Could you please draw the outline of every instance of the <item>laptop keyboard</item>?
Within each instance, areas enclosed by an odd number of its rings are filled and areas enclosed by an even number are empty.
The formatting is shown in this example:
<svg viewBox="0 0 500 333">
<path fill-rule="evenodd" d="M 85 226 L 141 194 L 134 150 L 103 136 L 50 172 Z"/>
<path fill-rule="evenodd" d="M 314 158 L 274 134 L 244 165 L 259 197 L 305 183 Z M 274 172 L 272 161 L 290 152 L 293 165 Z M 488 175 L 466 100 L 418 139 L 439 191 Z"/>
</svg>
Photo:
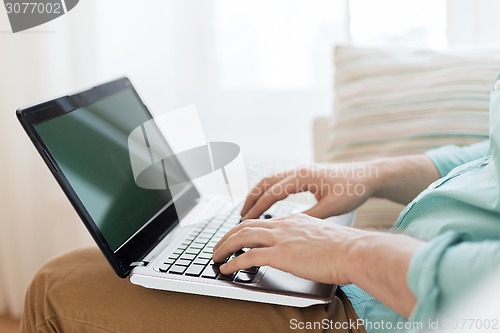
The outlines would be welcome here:
<svg viewBox="0 0 500 333">
<path fill-rule="evenodd" d="M 242 205 L 227 205 L 215 216 L 207 221 L 200 223 L 183 242 L 158 268 L 160 272 L 213 279 L 242 282 L 248 283 L 253 281 L 258 271 L 259 267 L 253 267 L 247 270 L 243 270 L 235 274 L 227 275 L 220 273 L 219 266 L 223 263 L 216 263 L 211 259 L 213 254 L 213 248 L 224 235 L 240 221 L 239 211 Z M 226 261 L 244 252 L 241 251 L 230 256 Z"/>
<path fill-rule="evenodd" d="M 213 248 L 222 237 L 231 229 L 240 222 L 240 217 L 239 212 L 242 205 L 232 205 L 228 204 L 214 217 L 204 222 L 199 223 L 197 226 L 176 250 L 170 255 L 164 261 L 158 268 L 159 271 L 164 273 L 206 278 L 245 283 L 249 283 L 253 282 L 259 270 L 259 267 L 253 267 L 239 271 L 230 275 L 225 275 L 220 272 L 219 267 L 222 263 L 216 263 L 212 260 Z M 240 250 L 230 256 L 226 261 L 230 260 L 236 256 L 244 253 L 244 250 Z M 263 218 L 270 218 L 271 214 L 266 214 Z M 281 214 L 286 215 L 286 212 L 281 209 Z"/>
</svg>

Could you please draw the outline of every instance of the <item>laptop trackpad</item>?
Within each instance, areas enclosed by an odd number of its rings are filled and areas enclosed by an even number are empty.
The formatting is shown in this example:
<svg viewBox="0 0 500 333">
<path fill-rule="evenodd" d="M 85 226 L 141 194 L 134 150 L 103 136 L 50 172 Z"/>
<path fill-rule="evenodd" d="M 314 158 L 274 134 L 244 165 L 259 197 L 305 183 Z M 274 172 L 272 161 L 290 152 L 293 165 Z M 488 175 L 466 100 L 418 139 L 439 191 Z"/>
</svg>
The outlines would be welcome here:
<svg viewBox="0 0 500 333">
<path fill-rule="evenodd" d="M 322 298 L 328 298 L 331 294 L 334 286 L 315 282 L 297 277 L 289 273 L 285 272 L 269 267 L 265 271 L 263 278 L 257 283 L 257 287 L 274 292 L 283 292 L 289 294 L 306 294 Z"/>
</svg>

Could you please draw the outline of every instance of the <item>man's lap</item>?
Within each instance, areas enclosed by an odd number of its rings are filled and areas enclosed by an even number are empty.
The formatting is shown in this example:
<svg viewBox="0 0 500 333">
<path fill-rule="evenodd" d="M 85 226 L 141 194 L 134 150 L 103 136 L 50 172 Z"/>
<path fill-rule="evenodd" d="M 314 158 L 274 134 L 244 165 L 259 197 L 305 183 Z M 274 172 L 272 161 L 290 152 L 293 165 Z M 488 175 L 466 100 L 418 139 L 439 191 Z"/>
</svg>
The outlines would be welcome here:
<svg viewBox="0 0 500 333">
<path fill-rule="evenodd" d="M 98 249 L 85 249 L 70 253 L 49 262 L 39 271 L 27 293 L 25 311 L 22 322 L 24 332 L 66 332 L 70 331 L 101 332 L 199 332 L 224 331 L 239 332 L 278 332 L 291 331 L 290 321 L 298 322 L 320 322 L 325 319 L 340 321 L 357 320 L 356 316 L 347 300 L 336 297 L 329 305 L 319 305 L 306 308 L 297 308 L 164 291 L 148 289 L 131 284 L 127 279 L 121 279 L 116 276 Z"/>
</svg>

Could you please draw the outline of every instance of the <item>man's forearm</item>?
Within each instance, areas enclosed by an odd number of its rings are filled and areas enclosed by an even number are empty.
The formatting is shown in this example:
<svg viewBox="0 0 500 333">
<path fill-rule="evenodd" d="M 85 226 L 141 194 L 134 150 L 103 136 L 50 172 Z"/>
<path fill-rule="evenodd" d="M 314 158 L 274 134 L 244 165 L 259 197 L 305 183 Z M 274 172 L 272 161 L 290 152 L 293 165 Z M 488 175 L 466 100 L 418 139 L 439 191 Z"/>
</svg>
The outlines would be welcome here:
<svg viewBox="0 0 500 333">
<path fill-rule="evenodd" d="M 424 155 L 410 155 L 398 157 L 378 159 L 371 162 L 377 168 L 379 180 L 376 183 L 376 188 L 372 196 L 388 199 L 403 204 L 407 204 L 411 201 L 430 184 L 434 181 L 440 178 L 439 172 L 430 158 Z"/>
<path fill-rule="evenodd" d="M 344 273 L 348 280 L 366 291 L 383 303 L 405 317 L 409 316 L 416 302 L 415 297 L 407 285 L 406 277 L 411 258 L 416 249 L 425 243 L 414 238 L 404 235 L 359 230 L 357 234 L 344 243 L 347 255 Z M 439 172 L 430 158 L 424 155 L 409 155 L 399 157 L 378 159 L 370 162 L 378 170 L 377 179 L 374 186 L 373 196 L 387 199 L 403 204 L 407 204 L 434 181 L 440 177 Z"/>
<path fill-rule="evenodd" d="M 366 231 L 360 231 L 357 235 L 345 243 L 346 249 L 346 261 L 345 274 L 349 282 L 358 286 L 386 305 L 405 317 L 409 316 L 416 302 L 415 297 L 407 285 L 406 277 L 411 257 L 418 247 L 425 243 L 409 236 Z"/>
</svg>

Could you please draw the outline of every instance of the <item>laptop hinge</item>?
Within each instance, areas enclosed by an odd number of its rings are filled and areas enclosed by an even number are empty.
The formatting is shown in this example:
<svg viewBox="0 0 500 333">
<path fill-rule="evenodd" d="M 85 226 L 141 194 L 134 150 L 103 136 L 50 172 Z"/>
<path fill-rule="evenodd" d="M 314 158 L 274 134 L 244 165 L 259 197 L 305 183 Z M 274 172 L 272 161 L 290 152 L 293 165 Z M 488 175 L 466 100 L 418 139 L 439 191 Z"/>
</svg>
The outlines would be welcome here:
<svg viewBox="0 0 500 333">
<path fill-rule="evenodd" d="M 146 266 L 150 263 L 149 262 L 143 261 L 138 261 L 136 262 L 132 262 L 130 265 L 130 267 L 133 267 Z"/>
</svg>

